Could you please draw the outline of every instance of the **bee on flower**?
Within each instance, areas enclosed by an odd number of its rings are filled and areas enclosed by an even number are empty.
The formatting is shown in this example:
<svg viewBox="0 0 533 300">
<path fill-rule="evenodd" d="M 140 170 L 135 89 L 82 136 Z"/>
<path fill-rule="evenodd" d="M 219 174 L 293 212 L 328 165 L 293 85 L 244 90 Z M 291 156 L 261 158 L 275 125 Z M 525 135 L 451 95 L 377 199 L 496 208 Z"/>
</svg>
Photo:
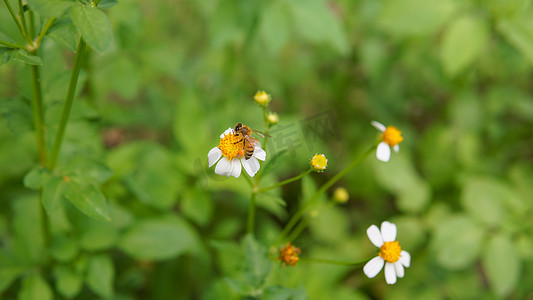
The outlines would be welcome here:
<svg viewBox="0 0 533 300">
<path fill-rule="evenodd" d="M 386 126 L 376 121 L 372 121 L 371 124 L 377 129 L 382 132 L 380 139 L 381 140 L 377 147 L 376 155 L 379 160 L 386 162 L 390 161 L 391 151 L 391 147 L 395 152 L 399 152 L 399 143 L 403 142 L 403 138 L 401 135 L 401 131 L 396 128 L 397 127 L 391 126 Z"/>
<path fill-rule="evenodd" d="M 393 284 L 397 282 L 397 277 L 401 279 L 404 275 L 404 267 L 409 267 L 411 258 L 409 253 L 401 249 L 400 243 L 394 239 L 396 239 L 397 229 L 396 225 L 385 220 L 381 225 L 381 230 L 375 225 L 371 225 L 367 230 L 368 237 L 373 244 L 380 249 L 379 255 L 367 262 L 363 269 L 364 274 L 368 277 L 371 278 L 375 277 L 385 265 L 385 277 L 387 284 Z"/>
<path fill-rule="evenodd" d="M 219 175 L 239 177 L 243 166 L 248 174 L 252 177 L 257 173 L 260 167 L 258 159 L 264 161 L 266 158 L 266 152 L 262 149 L 259 141 L 251 136 L 252 132 L 258 132 L 251 130 L 248 126 L 238 123 L 234 128 L 229 128 L 220 135 L 220 140 L 219 145 L 211 149 L 208 154 L 208 162 L 210 167 L 217 163 L 215 169 L 215 173 Z"/>
</svg>

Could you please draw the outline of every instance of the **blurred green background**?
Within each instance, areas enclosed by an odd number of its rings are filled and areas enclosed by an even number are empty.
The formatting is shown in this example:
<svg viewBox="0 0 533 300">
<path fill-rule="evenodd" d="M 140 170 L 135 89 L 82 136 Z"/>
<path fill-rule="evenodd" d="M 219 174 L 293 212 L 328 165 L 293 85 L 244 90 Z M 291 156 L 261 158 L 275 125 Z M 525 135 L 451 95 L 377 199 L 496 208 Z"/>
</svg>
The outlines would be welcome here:
<svg viewBox="0 0 533 300">
<path fill-rule="evenodd" d="M 411 266 L 395 285 L 387 287 L 382 273 L 370 280 L 358 268 L 307 263 L 285 268 L 274 261 L 260 292 L 268 299 L 533 299 L 533 227 L 532 208 L 533 182 L 533 8 L 530 0 L 360 0 L 284 0 L 136 1 L 103 1 L 114 32 L 110 47 L 102 51 L 90 50 L 83 68 L 60 159 L 75 173 L 91 173 L 108 202 L 112 222 L 93 220 L 66 203 L 50 216 L 53 241 L 49 252 L 54 263 L 46 263 L 37 192 L 24 186 L 23 177 L 38 163 L 32 119 L 29 67 L 15 57 L 3 65 L 7 56 L 0 49 L 0 290 L 6 298 L 34 299 L 32 293 L 79 299 L 236 299 L 252 293 L 237 284 L 244 274 L 240 240 L 244 237 L 250 191 L 245 179 L 220 177 L 207 167 L 206 153 L 218 144 L 219 134 L 239 122 L 264 131 L 261 108 L 252 101 L 256 90 L 264 90 L 273 96 L 269 108 L 281 117 L 267 148 L 267 161 L 284 150 L 262 180 L 262 187 L 304 172 L 313 153 L 324 153 L 328 158 L 328 170 L 260 196 L 256 237 L 267 248 L 300 203 L 375 142 L 377 132 L 369 123 L 373 120 L 402 129 L 404 141 L 389 163 L 380 162 L 372 155 L 335 186 L 345 186 L 351 195 L 348 204 L 317 207 L 309 228 L 293 243 L 302 249 L 302 257 L 334 258 L 355 261 L 373 257 L 375 249 L 365 236 L 367 227 L 388 220 L 397 224 L 401 247 L 412 254 Z M 66 11 L 63 17 L 67 25 L 52 27 L 40 50 L 42 79 L 48 139 L 50 146 L 61 114 L 78 35 Z M 2 2 L 0 9 L 0 36 L 25 44 Z M 46 12 L 41 1 L 28 1 L 37 12 L 37 25 L 44 23 Z M 289 143 L 274 133 L 290 135 Z"/>
</svg>

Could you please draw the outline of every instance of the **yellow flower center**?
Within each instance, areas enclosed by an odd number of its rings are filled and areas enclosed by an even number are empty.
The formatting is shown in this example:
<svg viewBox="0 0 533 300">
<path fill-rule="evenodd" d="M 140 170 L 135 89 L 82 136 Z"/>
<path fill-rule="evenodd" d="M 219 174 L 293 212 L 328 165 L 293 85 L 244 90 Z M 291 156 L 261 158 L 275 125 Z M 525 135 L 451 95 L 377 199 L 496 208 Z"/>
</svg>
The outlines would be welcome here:
<svg viewBox="0 0 533 300">
<path fill-rule="evenodd" d="M 323 171 L 327 166 L 327 159 L 325 155 L 323 154 L 315 154 L 311 160 L 311 165 L 315 170 L 319 171 Z"/>
<path fill-rule="evenodd" d="M 396 128 L 397 127 L 392 126 L 388 126 L 382 135 L 382 140 L 390 146 L 393 147 L 403 141 L 403 137 L 401 135 L 401 131 Z"/>
<path fill-rule="evenodd" d="M 224 157 L 231 161 L 232 159 L 240 157 L 244 154 L 243 143 L 245 141 L 241 141 L 241 138 L 236 135 L 232 133 L 230 133 L 221 138 L 218 147 L 221 151 Z"/>
<path fill-rule="evenodd" d="M 401 252 L 401 247 L 398 241 L 394 241 L 390 242 L 386 242 L 381 246 L 379 256 L 381 256 L 385 261 L 390 263 L 394 263 L 399 260 Z"/>
<path fill-rule="evenodd" d="M 299 259 L 298 255 L 300 254 L 300 249 L 293 246 L 289 241 L 285 246 L 280 249 L 280 254 L 278 258 L 279 261 L 283 262 L 284 266 L 287 264 L 291 266 L 295 266 Z"/>
</svg>

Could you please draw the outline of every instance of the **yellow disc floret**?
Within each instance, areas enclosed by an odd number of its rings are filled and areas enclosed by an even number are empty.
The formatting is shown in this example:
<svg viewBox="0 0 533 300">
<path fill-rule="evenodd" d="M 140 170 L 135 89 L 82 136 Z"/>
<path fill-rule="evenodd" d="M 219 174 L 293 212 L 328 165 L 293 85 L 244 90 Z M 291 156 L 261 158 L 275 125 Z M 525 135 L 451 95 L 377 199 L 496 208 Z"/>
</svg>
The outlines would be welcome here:
<svg viewBox="0 0 533 300">
<path fill-rule="evenodd" d="M 289 241 L 285 246 L 280 249 L 280 254 L 278 258 L 279 261 L 283 262 L 283 265 L 286 266 L 287 264 L 291 266 L 295 266 L 299 259 L 298 255 L 300 254 L 300 249 L 295 247 Z"/>
<path fill-rule="evenodd" d="M 220 139 L 220 143 L 219 143 L 218 147 L 221 151 L 224 157 L 231 161 L 232 159 L 242 157 L 243 153 L 244 153 L 243 144 L 244 141 L 239 137 L 232 133 L 224 135 L 224 137 Z"/>
<path fill-rule="evenodd" d="M 310 163 L 314 170 L 319 172 L 325 170 L 327 166 L 327 159 L 325 155 L 323 154 L 315 154 L 311 160 Z"/>
<path fill-rule="evenodd" d="M 379 256 L 381 256 L 385 261 L 390 263 L 394 263 L 399 260 L 401 252 L 401 247 L 398 241 L 394 241 L 390 242 L 386 242 L 381 246 Z"/>
<path fill-rule="evenodd" d="M 254 97 L 255 102 L 262 106 L 266 106 L 271 100 L 271 96 L 264 91 L 257 91 L 257 92 Z"/>
<path fill-rule="evenodd" d="M 383 131 L 382 138 L 383 142 L 387 143 L 390 147 L 393 147 L 403 141 L 403 137 L 401 135 L 401 131 L 396 128 L 397 127 L 392 126 L 388 126 L 384 132 Z"/>
</svg>

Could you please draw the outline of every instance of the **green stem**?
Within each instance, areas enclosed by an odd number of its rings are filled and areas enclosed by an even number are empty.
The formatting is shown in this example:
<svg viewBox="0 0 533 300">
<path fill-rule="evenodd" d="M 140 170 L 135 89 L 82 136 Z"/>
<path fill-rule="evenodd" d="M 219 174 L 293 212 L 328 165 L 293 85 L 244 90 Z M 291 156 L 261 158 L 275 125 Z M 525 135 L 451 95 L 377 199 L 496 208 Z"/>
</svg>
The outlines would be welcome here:
<svg viewBox="0 0 533 300">
<path fill-rule="evenodd" d="M 283 181 L 268 187 L 259 189 L 258 192 L 259 193 L 263 192 L 279 187 L 287 184 L 297 180 L 305 176 L 311 172 L 312 172 L 313 169 L 311 168 L 306 171 L 294 177 Z"/>
<path fill-rule="evenodd" d="M 19 13 L 18 15 L 20 19 L 22 27 L 23 28 L 25 32 L 27 32 L 27 28 L 25 19 L 24 15 L 24 11 L 23 7 L 22 0 L 18 0 Z"/>
<path fill-rule="evenodd" d="M 304 229 L 308 226 L 312 219 L 312 218 L 313 217 L 309 216 L 308 217 L 300 221 L 296 227 L 290 234 L 286 239 L 286 240 L 291 241 L 295 241 Z M 327 206 L 326 209 L 336 204 L 338 202 L 334 201 L 330 201 Z"/>
<path fill-rule="evenodd" d="M 49 218 L 47 213 L 43 204 L 40 205 L 40 209 L 41 221 L 42 232 L 45 248 L 48 249 L 50 245 L 51 237 L 51 235 L 49 223 Z M 41 188 L 39 192 L 39 198 L 41 203 L 42 203 L 42 199 L 43 189 Z"/>
<path fill-rule="evenodd" d="M 55 20 L 54 16 L 53 18 L 52 16 L 45 24 L 43 28 L 40 33 L 35 42 L 36 47 L 39 47 L 44 37 L 49 29 L 52 25 Z"/>
<path fill-rule="evenodd" d="M 47 157 L 46 134 L 45 133 L 44 109 L 42 95 L 41 82 L 40 75 L 40 71 L 39 67 L 35 65 L 31 65 L 32 87 L 32 107 L 36 138 L 38 153 L 40 162 L 43 167 L 46 163 Z M 37 51 L 32 51 L 31 54 L 35 55 Z"/>
<path fill-rule="evenodd" d="M 256 205 L 256 198 L 257 194 L 254 192 L 252 192 L 250 204 L 249 209 L 247 225 L 247 233 L 249 234 L 253 234 L 254 230 Z"/>
<path fill-rule="evenodd" d="M 252 181 L 247 175 L 243 174 L 243 176 L 253 190 L 254 187 L 254 183 Z"/>
<path fill-rule="evenodd" d="M 31 40 L 28 36 L 18 17 L 15 14 L 8 0 L 4 0 L 4 2 L 9 12 L 24 38 L 27 42 L 29 44 L 31 44 Z"/>
<path fill-rule="evenodd" d="M 61 147 L 69 117 L 72 106 L 81 66 L 82 60 L 86 46 L 86 44 L 81 37 L 78 45 L 75 59 L 69 83 L 66 99 L 64 104 L 62 113 L 58 129 L 56 133 L 52 150 L 51 157 L 49 165 L 49 169 L 52 170 L 56 167 L 57 160 Z"/>
<path fill-rule="evenodd" d="M 350 262 L 334 260 L 329 259 L 313 258 L 301 258 L 300 261 L 301 262 L 320 263 L 331 264 L 347 266 L 355 267 L 364 265 L 368 260 L 361 261 L 359 262 Z"/>
<path fill-rule="evenodd" d="M 295 213 L 279 236 L 278 242 L 282 240 L 292 229 L 300 219 L 304 215 L 308 208 L 312 206 L 317 199 L 328 189 L 339 180 L 343 177 L 356 166 L 364 160 L 377 146 L 374 145 L 356 159 L 349 165 L 344 169 L 338 173 L 318 189 L 309 201 L 308 201 Z"/>
<path fill-rule="evenodd" d="M 26 47 L 12 43 L 6 41 L 0 40 L 0 45 L 3 45 L 8 47 L 11 48 L 23 49 Z"/>
</svg>

